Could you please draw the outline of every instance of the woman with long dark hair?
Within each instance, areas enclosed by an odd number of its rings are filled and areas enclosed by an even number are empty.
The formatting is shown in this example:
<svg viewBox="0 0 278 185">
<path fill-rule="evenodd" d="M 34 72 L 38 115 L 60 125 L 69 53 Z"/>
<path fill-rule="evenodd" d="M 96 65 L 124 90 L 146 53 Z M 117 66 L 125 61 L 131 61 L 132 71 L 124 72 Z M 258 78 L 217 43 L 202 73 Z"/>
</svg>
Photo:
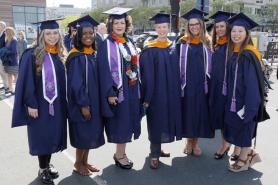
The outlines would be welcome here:
<svg viewBox="0 0 278 185">
<path fill-rule="evenodd" d="M 260 107 L 264 105 L 264 90 L 263 75 L 261 65 L 261 57 L 259 52 L 253 45 L 250 34 L 250 30 L 258 25 L 258 24 L 244 14 L 240 13 L 228 20 L 228 21 L 231 26 L 231 34 L 229 40 L 229 56 L 227 82 L 228 86 L 227 91 L 227 100 L 225 112 L 225 122 L 224 137 L 226 141 L 241 148 L 240 154 L 238 160 L 228 167 L 230 171 L 237 172 L 247 170 L 254 164 L 261 161 L 259 155 L 249 148 L 252 146 L 252 139 L 256 136 L 257 124 L 260 119 Z"/>
<path fill-rule="evenodd" d="M 230 148 L 229 143 L 226 142 L 223 137 L 224 125 L 224 117 L 226 100 L 227 92 L 227 73 L 228 51 L 228 42 L 229 26 L 227 20 L 234 14 L 227 12 L 219 11 L 210 17 L 210 18 L 214 19 L 214 22 L 212 38 L 212 46 L 214 52 L 212 56 L 212 67 L 210 85 L 210 111 L 211 123 L 214 130 L 221 129 L 222 138 L 222 142 L 221 146 L 214 155 L 214 159 L 222 159 L 228 152 Z M 238 156 L 240 152 L 240 148 L 235 146 L 235 148 L 231 158 L 231 160 L 237 160 Z"/>
</svg>

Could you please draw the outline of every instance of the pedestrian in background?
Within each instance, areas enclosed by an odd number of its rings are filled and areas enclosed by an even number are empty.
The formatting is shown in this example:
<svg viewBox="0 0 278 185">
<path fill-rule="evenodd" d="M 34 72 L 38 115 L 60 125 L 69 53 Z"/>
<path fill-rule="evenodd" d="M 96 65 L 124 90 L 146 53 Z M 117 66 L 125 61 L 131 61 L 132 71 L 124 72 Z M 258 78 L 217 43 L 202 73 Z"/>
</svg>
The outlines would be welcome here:
<svg viewBox="0 0 278 185">
<path fill-rule="evenodd" d="M 25 36 L 25 32 L 24 31 L 20 31 L 18 34 L 18 42 L 17 46 L 18 54 L 19 61 L 23 53 L 27 48 L 27 41 Z"/>
<path fill-rule="evenodd" d="M 17 40 L 15 36 L 15 32 L 14 28 L 11 27 L 7 27 L 5 30 L 6 38 L 5 36 L 5 41 L 6 55 L 5 60 L 3 60 L 4 69 L 7 74 L 8 86 L 8 93 L 14 94 L 13 82 L 15 81 L 16 82 L 18 74 L 18 61 Z"/>
<path fill-rule="evenodd" d="M 1 60 L 1 56 L 5 55 L 4 54 L 4 52 L 2 48 L 4 48 L 5 44 L 5 33 L 6 23 L 2 21 L 0 21 L 0 76 L 2 79 L 3 85 L 4 86 L 0 88 L 1 90 L 5 90 L 5 93 L 8 93 L 8 88 L 7 75 L 5 71 L 4 70 L 3 61 Z"/>
</svg>

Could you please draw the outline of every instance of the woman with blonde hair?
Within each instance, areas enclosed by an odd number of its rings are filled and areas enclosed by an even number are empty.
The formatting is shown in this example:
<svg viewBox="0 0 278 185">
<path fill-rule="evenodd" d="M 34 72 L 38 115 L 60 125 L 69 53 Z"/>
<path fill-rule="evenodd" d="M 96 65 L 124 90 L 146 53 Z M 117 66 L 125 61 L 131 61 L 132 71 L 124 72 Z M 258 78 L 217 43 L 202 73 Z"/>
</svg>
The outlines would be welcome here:
<svg viewBox="0 0 278 185">
<path fill-rule="evenodd" d="M 16 87 L 16 91 L 12 122 L 12 127 L 27 125 L 27 129 L 30 155 L 34 156 L 38 156 L 39 164 L 39 170 L 38 175 L 41 181 L 45 184 L 54 184 L 53 180 L 59 176 L 58 172 L 50 162 L 52 153 L 55 153 L 66 149 L 67 144 L 67 132 L 66 109 L 67 105 L 66 100 L 66 82 L 64 65 L 62 61 L 64 50 L 62 37 L 59 31 L 59 24 L 54 20 L 41 22 L 40 29 L 41 31 L 38 40 L 38 45 L 34 48 L 27 49 L 23 54 L 20 64 L 18 81 Z"/>
<path fill-rule="evenodd" d="M 5 54 L 5 59 L 3 59 L 3 61 L 4 69 L 7 74 L 8 88 L 9 88 L 8 93 L 12 93 L 10 94 L 14 95 L 13 81 L 17 81 L 18 69 L 17 44 L 17 40 L 15 37 L 15 32 L 14 28 L 10 27 L 6 27 L 5 32 L 6 37 L 5 38 L 5 47 L 6 49 Z"/>
<path fill-rule="evenodd" d="M 181 87 L 181 94 L 182 134 L 183 137 L 187 138 L 187 142 L 184 151 L 185 154 L 190 155 L 200 156 L 202 152 L 198 144 L 198 138 L 212 138 L 214 135 L 212 128 L 209 121 L 208 92 L 208 83 L 210 75 L 211 59 L 211 55 L 210 42 L 206 32 L 204 21 L 204 15 L 208 15 L 206 13 L 194 8 L 181 17 L 187 19 L 188 23 L 186 27 L 186 36 L 182 37 L 177 45 L 177 50 L 179 54 Z"/>
<path fill-rule="evenodd" d="M 23 53 L 27 48 L 27 42 L 24 31 L 20 31 L 18 34 L 18 48 L 17 46 L 18 50 L 18 55 L 19 59 L 20 59 Z"/>
</svg>

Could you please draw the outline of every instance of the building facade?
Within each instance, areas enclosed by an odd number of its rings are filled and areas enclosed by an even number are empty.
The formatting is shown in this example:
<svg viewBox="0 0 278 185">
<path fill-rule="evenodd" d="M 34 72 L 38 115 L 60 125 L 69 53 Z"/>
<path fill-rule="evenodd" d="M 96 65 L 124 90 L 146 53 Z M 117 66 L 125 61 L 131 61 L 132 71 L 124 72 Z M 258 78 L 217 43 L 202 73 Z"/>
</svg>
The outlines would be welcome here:
<svg viewBox="0 0 278 185">
<path fill-rule="evenodd" d="M 169 0 L 98 0 L 92 0 L 92 4 L 93 6 L 93 3 L 96 8 L 107 9 L 117 6 L 126 7 L 131 7 L 133 8 L 141 6 L 152 7 L 158 7 L 165 6 L 169 6 Z M 95 1 L 97 2 L 95 3 L 94 1 Z"/>
<path fill-rule="evenodd" d="M 88 12 L 92 9 L 88 8 L 84 9 L 85 8 L 76 8 L 72 5 L 62 4 L 58 6 L 60 7 L 47 7 L 46 10 L 46 17 L 47 19 L 51 19 L 59 17 L 75 16 L 79 16 L 84 13 Z"/>
<path fill-rule="evenodd" d="M 29 41 L 36 37 L 36 26 L 32 24 L 32 23 L 44 20 L 45 18 L 45 14 L 46 0 L 0 0 L 0 20 L 6 22 L 8 26 L 11 26 L 15 28 L 17 32 L 19 31 L 23 31 L 26 33 L 26 37 Z"/>
</svg>

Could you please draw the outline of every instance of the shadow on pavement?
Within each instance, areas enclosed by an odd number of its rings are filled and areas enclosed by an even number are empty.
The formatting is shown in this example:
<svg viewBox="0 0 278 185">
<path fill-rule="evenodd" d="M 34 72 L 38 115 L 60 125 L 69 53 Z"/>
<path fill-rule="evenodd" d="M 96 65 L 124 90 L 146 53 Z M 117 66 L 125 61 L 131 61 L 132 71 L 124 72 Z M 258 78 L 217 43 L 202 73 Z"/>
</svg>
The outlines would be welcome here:
<svg viewBox="0 0 278 185">
<path fill-rule="evenodd" d="M 260 178 L 262 175 L 262 173 L 252 169 L 246 172 L 234 173 L 228 171 L 227 167 L 229 163 L 228 156 L 224 159 L 219 161 L 213 160 L 211 156 L 206 156 L 205 154 L 200 157 L 189 156 L 173 158 L 171 166 L 161 163 L 158 170 L 154 170 L 150 169 L 149 164 L 149 160 L 148 156 L 145 160 L 145 164 L 141 170 L 123 170 L 118 168 L 114 165 L 111 165 L 104 169 L 101 178 L 106 180 L 106 185 L 262 185 Z"/>
<path fill-rule="evenodd" d="M 92 178 L 88 176 L 82 176 L 74 172 L 71 175 L 61 180 L 57 185 L 100 185 L 97 182 L 97 177 Z"/>
</svg>

